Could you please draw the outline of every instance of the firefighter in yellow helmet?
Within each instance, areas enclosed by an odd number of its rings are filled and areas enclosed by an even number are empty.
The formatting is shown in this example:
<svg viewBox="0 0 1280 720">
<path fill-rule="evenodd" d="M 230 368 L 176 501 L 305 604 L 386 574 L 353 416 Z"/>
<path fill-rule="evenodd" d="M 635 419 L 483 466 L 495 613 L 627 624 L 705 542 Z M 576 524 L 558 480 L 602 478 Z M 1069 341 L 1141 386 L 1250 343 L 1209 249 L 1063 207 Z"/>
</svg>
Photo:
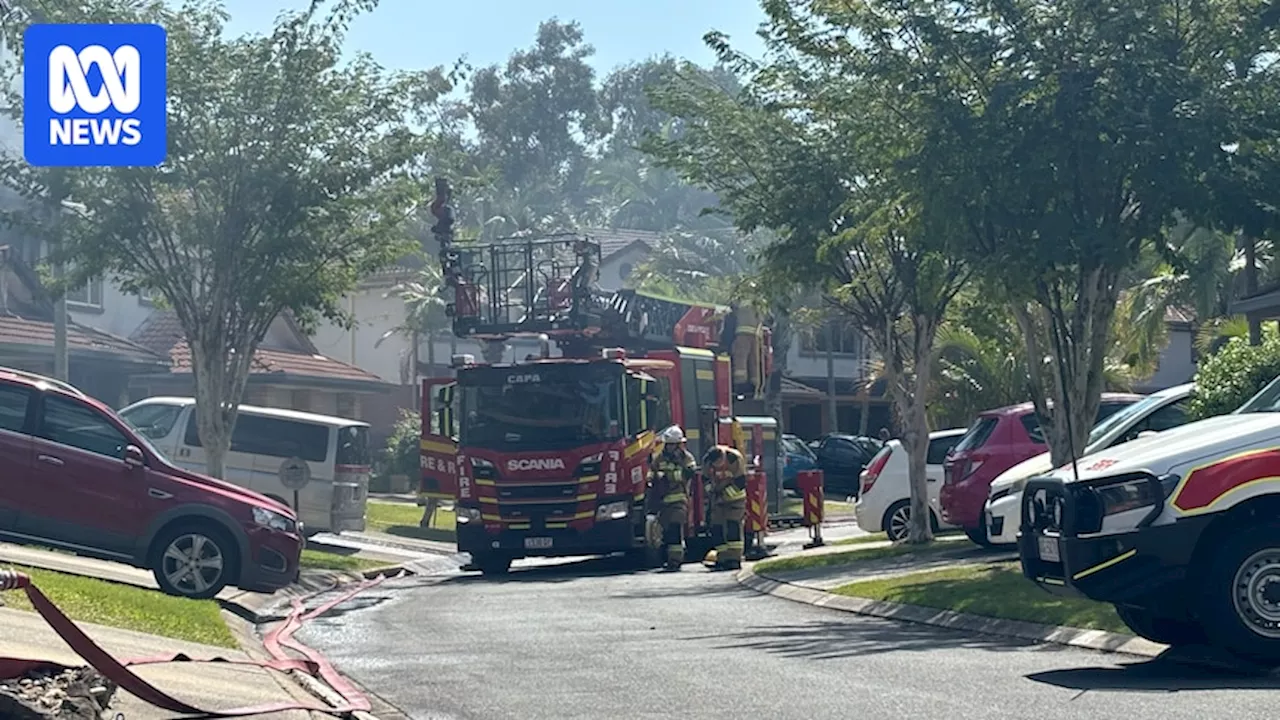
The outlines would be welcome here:
<svg viewBox="0 0 1280 720">
<path fill-rule="evenodd" d="M 719 569 L 740 569 L 744 551 L 743 528 L 746 500 L 747 465 L 744 457 L 736 448 L 723 445 L 715 445 L 707 452 L 703 459 L 702 475 L 710 484 L 710 526 L 714 549 L 714 568 Z M 710 552 L 706 562 L 711 564 Z"/>
<path fill-rule="evenodd" d="M 685 449 L 686 438 L 681 428 L 673 424 L 657 435 L 662 447 L 651 467 L 652 498 L 659 509 L 657 520 L 661 529 L 665 568 L 669 570 L 679 570 L 684 560 L 684 532 L 686 523 L 690 484 L 696 474 L 697 466 L 694 456 Z"/>
</svg>

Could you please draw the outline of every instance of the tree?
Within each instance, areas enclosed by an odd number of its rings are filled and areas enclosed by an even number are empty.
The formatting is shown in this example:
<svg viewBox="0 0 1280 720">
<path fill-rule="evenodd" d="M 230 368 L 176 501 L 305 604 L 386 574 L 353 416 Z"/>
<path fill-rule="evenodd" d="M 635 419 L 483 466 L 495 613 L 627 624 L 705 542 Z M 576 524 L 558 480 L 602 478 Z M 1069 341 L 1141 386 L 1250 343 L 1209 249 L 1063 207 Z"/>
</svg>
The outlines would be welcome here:
<svg viewBox="0 0 1280 720">
<path fill-rule="evenodd" d="M 743 81 L 743 91 L 731 93 L 704 75 L 681 71 L 653 99 L 683 123 L 679 137 L 649 137 L 648 150 L 686 178 L 715 192 L 742 231 L 770 228 L 780 239 L 765 250 L 767 280 L 822 289 L 825 302 L 859 325 L 882 358 L 890 393 L 904 425 L 903 444 L 910 457 L 912 520 L 909 542 L 931 540 L 925 468 L 929 429 L 925 412 L 934 340 L 948 305 L 968 277 L 967 269 L 934 240 L 949 231 L 926 197 L 916 194 L 894 168 L 899 156 L 912 148 L 911 132 L 903 133 L 904 124 L 863 94 L 868 88 L 822 64 L 805 65 L 789 60 L 782 46 L 771 64 L 760 65 L 735 53 L 714 33 L 707 40 Z M 870 106 L 879 109 L 861 118 L 855 114 Z"/>
<path fill-rule="evenodd" d="M 443 70 L 390 75 L 364 55 L 342 63 L 344 28 L 354 14 L 375 2 L 339 1 L 322 17 L 322 0 L 314 0 L 306 12 L 283 15 L 269 34 L 226 38 L 220 6 L 193 0 L 174 12 L 157 3 L 94 0 L 76 5 L 47 3 L 46 15 L 53 21 L 160 21 L 168 31 L 169 154 L 159 168 L 84 168 L 71 171 L 71 196 L 86 209 L 70 222 L 54 261 L 75 261 L 69 284 L 103 272 L 119 277 L 126 291 L 150 291 L 174 311 L 185 333 L 196 390 L 198 426 L 210 473 L 219 476 L 256 347 L 277 315 L 287 311 L 305 323 L 320 316 L 346 321 L 337 301 L 362 277 L 390 263 L 405 250 L 405 225 L 421 192 L 413 173 L 431 136 L 409 129 L 406 121 L 414 103 L 427 102 L 449 87 Z M 2 180 L 33 198 L 43 195 L 48 174 L 11 159 L 0 167 Z M 10 28 L 14 40 L 22 28 Z"/>
<path fill-rule="evenodd" d="M 1084 446 L 1100 399 L 1111 330 L 1125 269 L 1135 262 L 1144 243 L 1161 241 L 1178 205 L 1208 167 L 1209 150 L 1220 146 L 1225 103 L 1219 46 L 1223 30 L 1261 10 L 1261 4 L 1203 3 L 1193 12 L 1161 0 L 1131 0 L 1107 4 L 1021 0 L 1010 3 L 814 3 L 807 12 L 783 0 L 766 3 L 777 30 L 801 56 L 832 64 L 875 89 L 894 112 L 915 122 L 904 130 L 921 139 L 898 168 L 935 207 L 951 206 L 951 215 L 964 230 L 953 249 L 1008 291 L 1031 358 L 1049 357 L 1049 365 L 1029 364 L 1034 400 L 1045 421 L 1055 463 Z"/>
</svg>

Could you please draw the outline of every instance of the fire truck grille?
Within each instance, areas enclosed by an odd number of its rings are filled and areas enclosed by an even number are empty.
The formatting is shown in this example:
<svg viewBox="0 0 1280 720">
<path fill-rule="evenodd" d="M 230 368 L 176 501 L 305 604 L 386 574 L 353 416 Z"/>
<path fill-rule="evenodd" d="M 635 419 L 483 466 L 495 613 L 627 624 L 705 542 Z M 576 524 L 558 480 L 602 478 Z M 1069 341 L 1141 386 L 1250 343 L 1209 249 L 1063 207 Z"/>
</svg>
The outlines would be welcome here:
<svg viewBox="0 0 1280 720">
<path fill-rule="evenodd" d="M 577 512 L 577 502 L 549 504 L 527 504 L 503 502 L 498 505 L 503 518 L 509 520 L 536 520 L 553 522 L 571 520 Z"/>
<path fill-rule="evenodd" d="M 565 484 L 527 485 L 505 487 L 501 485 L 497 485 L 497 495 L 500 502 L 515 500 L 546 500 L 571 499 L 576 497 L 580 491 L 577 483 L 567 483 Z"/>
</svg>

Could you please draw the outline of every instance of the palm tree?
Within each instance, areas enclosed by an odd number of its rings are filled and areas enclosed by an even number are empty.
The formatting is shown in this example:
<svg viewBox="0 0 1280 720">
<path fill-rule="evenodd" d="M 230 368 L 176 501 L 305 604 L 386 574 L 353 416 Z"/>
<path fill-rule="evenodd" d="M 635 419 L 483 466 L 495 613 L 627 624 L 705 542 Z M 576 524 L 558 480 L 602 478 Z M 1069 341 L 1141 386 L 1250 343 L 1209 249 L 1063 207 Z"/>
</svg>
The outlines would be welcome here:
<svg viewBox="0 0 1280 720">
<path fill-rule="evenodd" d="M 450 327 L 445 311 L 446 302 L 442 294 L 445 287 L 440 267 L 428 260 L 417 271 L 415 277 L 397 284 L 384 297 L 397 297 L 403 301 L 405 308 L 405 319 L 401 324 L 385 332 L 375 343 L 375 348 L 391 337 L 397 335 L 407 336 L 410 340 L 409 356 L 403 360 L 408 364 L 407 371 L 402 370 L 402 384 L 416 384 L 419 364 L 419 348 L 423 339 L 427 340 L 428 365 L 435 366 L 435 341 L 441 332 Z"/>
</svg>

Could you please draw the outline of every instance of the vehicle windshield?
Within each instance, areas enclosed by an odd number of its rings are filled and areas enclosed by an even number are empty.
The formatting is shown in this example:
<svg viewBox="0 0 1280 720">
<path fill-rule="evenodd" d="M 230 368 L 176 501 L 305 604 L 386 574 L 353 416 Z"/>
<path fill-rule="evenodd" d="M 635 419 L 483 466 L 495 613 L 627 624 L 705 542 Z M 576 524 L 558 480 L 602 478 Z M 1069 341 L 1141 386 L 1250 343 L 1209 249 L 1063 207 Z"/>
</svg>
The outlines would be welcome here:
<svg viewBox="0 0 1280 720">
<path fill-rule="evenodd" d="M 460 375 L 459 382 L 462 397 L 461 442 L 463 446 L 505 450 L 524 449 L 550 450 L 620 439 L 623 420 L 621 416 L 622 367 L 614 363 L 593 363 L 588 365 L 532 365 L 526 368 L 477 368 Z"/>
<path fill-rule="evenodd" d="M 1280 376 L 1272 381 L 1234 412 L 1238 414 L 1249 413 L 1280 412 Z"/>
<path fill-rule="evenodd" d="M 172 462 L 165 454 L 150 441 L 154 439 L 162 439 L 168 436 L 181 414 L 181 406 L 152 404 L 128 407 L 119 412 L 118 416 L 136 431 L 137 439 L 143 443 L 149 451 L 167 462 Z"/>
<path fill-rule="evenodd" d="M 1158 406 L 1168 398 L 1153 396 L 1148 396 L 1137 402 L 1123 407 L 1096 424 L 1090 432 L 1086 454 L 1101 449 L 1092 447 L 1117 428 L 1127 425 L 1140 419 Z"/>
</svg>

